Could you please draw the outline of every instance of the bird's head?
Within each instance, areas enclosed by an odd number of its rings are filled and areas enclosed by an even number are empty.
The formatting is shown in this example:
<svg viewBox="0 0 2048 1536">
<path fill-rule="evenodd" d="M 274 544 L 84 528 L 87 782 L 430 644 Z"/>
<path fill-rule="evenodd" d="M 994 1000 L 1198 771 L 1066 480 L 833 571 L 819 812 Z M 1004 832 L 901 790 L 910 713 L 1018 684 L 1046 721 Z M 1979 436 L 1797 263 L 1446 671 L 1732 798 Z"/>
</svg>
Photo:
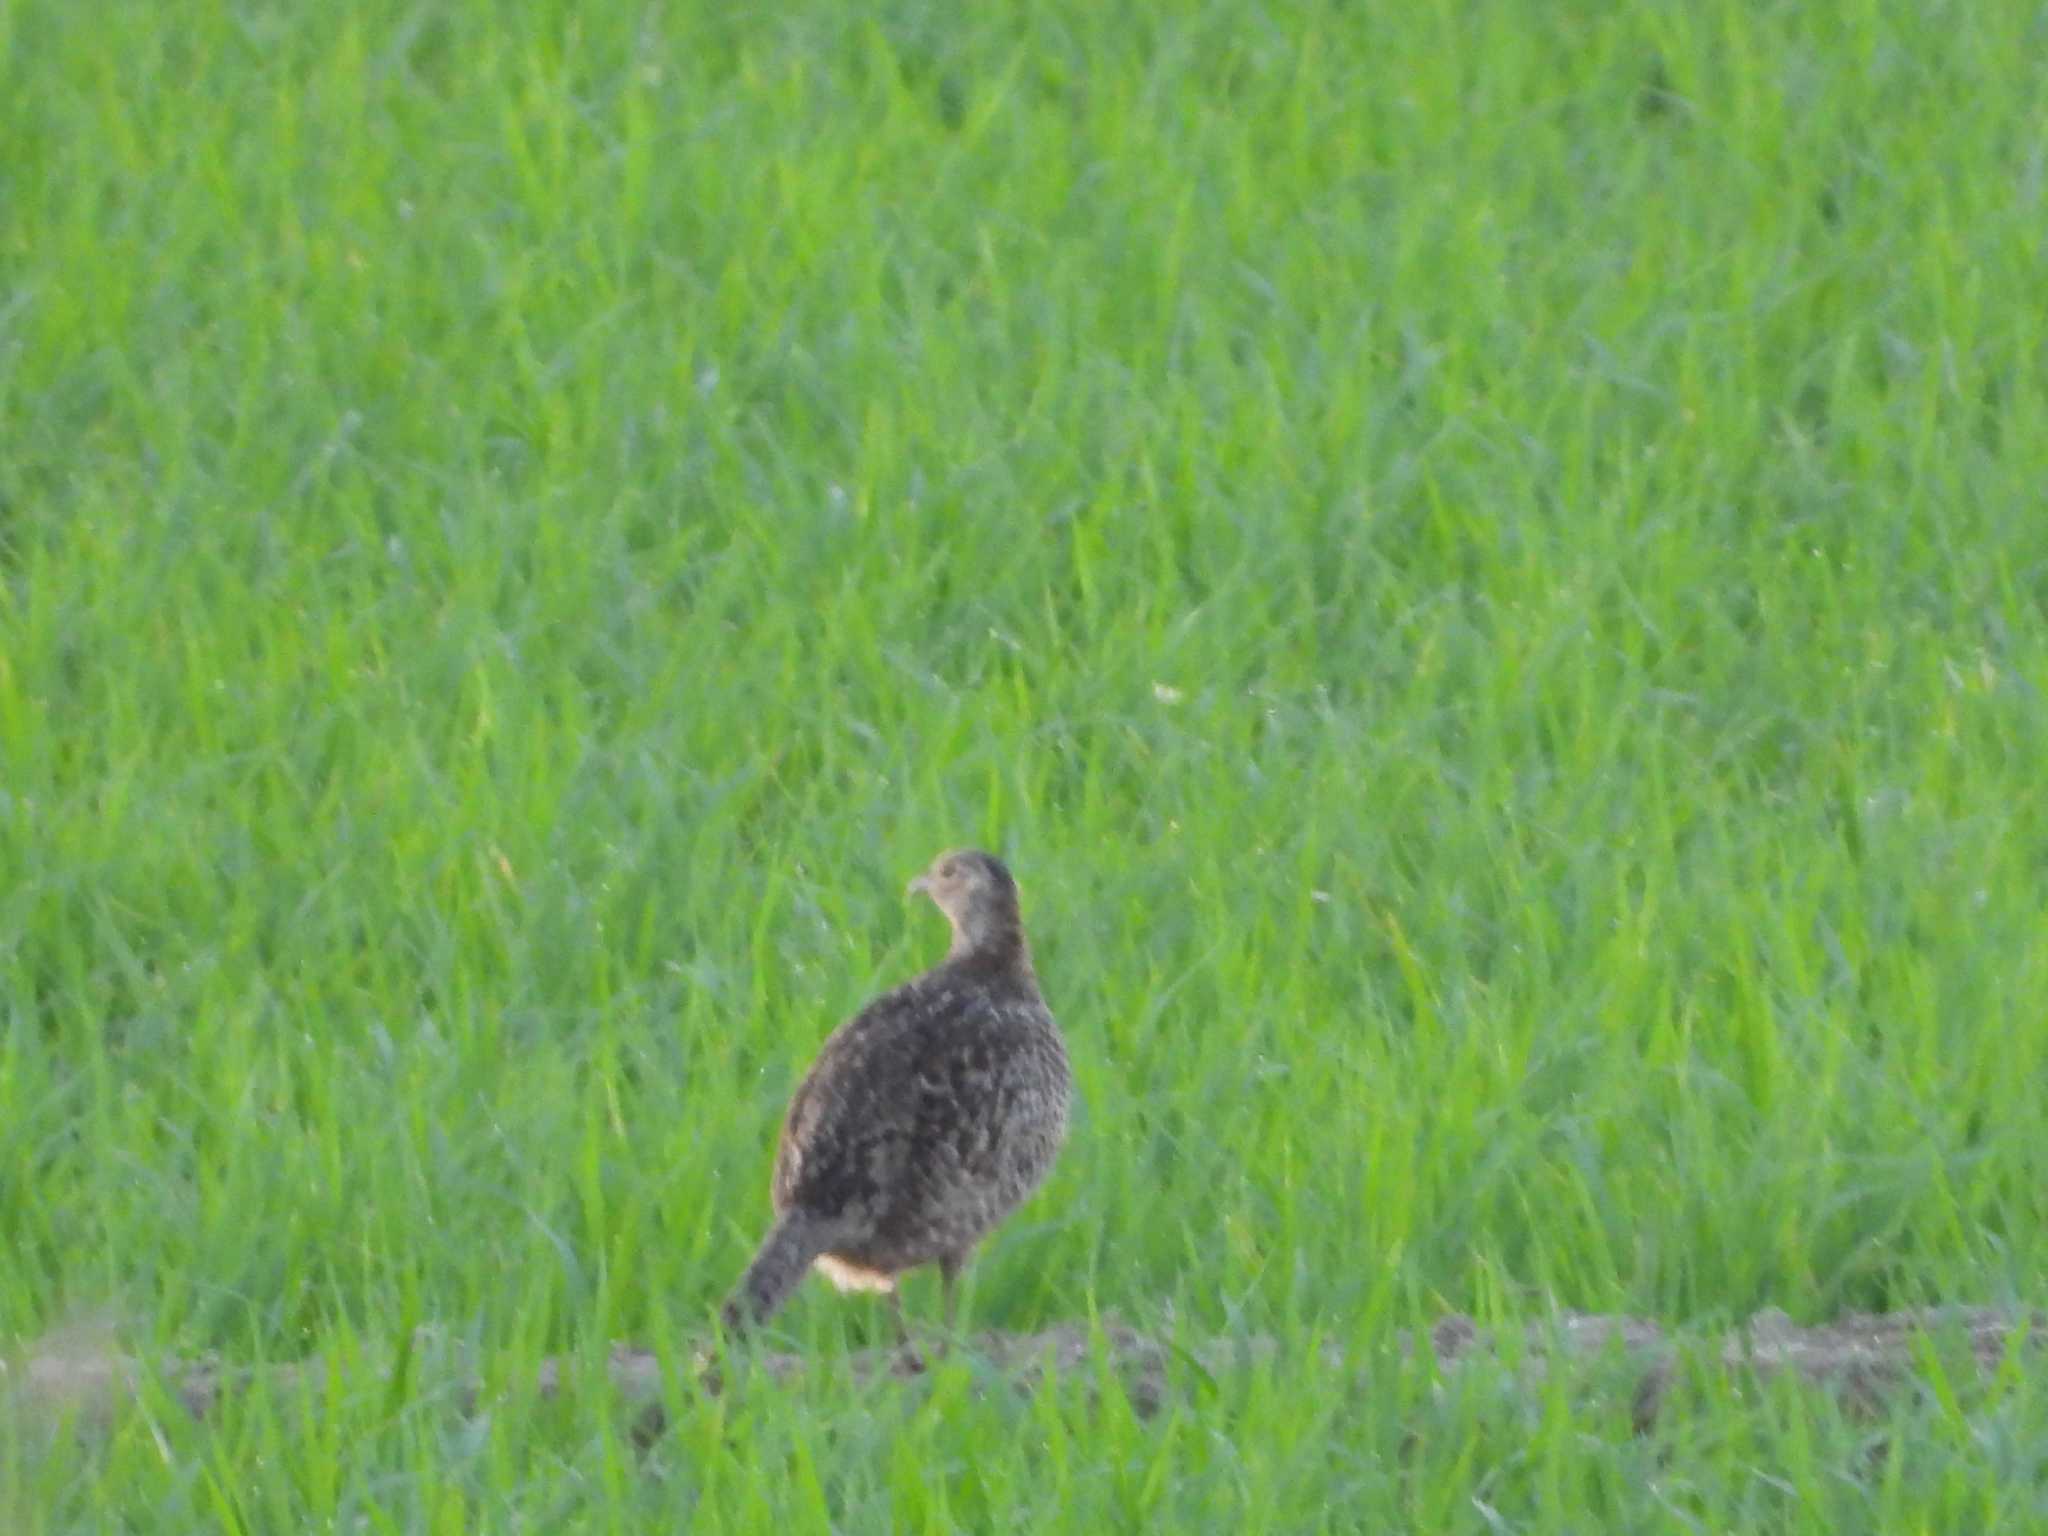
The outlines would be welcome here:
<svg viewBox="0 0 2048 1536">
<path fill-rule="evenodd" d="M 952 956 L 982 952 L 1024 951 L 1016 883 L 1005 865 L 996 856 L 977 850 L 956 850 L 939 855 L 927 870 L 909 882 L 907 894 L 927 894 L 948 920 L 953 931 Z"/>
</svg>

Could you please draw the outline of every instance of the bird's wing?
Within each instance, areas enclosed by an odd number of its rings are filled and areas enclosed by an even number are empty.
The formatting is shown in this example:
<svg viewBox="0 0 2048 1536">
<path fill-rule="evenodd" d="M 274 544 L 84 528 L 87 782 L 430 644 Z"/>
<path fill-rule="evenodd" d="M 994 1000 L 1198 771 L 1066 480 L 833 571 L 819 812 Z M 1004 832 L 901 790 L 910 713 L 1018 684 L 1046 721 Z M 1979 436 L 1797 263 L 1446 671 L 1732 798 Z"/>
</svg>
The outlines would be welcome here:
<svg viewBox="0 0 2048 1536">
<path fill-rule="evenodd" d="M 980 988 L 952 985 L 943 976 L 929 975 L 879 998 L 831 1035 L 791 1101 L 778 1152 L 774 1191 L 776 1202 L 836 1215 L 877 1207 L 886 1192 L 899 1187 L 915 1149 L 951 1145 L 955 1162 L 985 1154 L 986 1121 L 961 1109 L 984 1098 L 1001 1062 L 989 1030 L 1000 1027 L 1004 1000 Z"/>
</svg>

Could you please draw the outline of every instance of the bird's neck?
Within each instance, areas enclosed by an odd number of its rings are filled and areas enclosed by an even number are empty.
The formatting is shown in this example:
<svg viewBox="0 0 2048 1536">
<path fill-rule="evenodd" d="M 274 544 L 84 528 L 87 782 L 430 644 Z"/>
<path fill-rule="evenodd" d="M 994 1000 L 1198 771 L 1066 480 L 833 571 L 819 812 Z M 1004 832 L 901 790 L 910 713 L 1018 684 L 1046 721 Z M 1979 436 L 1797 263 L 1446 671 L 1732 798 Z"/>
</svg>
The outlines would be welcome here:
<svg viewBox="0 0 2048 1536">
<path fill-rule="evenodd" d="M 948 963 L 997 972 L 1015 972 L 1028 977 L 1033 971 L 1029 949 L 1020 926 L 1014 922 L 970 921 L 953 923 L 952 939 L 947 956 Z"/>
</svg>

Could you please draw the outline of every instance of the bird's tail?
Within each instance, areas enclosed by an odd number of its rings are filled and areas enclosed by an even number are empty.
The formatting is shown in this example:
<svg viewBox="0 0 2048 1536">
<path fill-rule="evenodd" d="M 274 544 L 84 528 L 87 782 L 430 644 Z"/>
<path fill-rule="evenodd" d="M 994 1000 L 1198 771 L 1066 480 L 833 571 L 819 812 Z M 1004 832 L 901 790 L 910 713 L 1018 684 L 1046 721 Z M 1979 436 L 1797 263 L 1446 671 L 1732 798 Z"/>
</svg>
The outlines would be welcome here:
<svg viewBox="0 0 2048 1536">
<path fill-rule="evenodd" d="M 800 1211 L 792 1210 L 781 1213 L 761 1244 L 745 1274 L 723 1307 L 722 1320 L 727 1330 L 735 1334 L 768 1318 L 789 1296 L 833 1239 L 831 1224 Z"/>
</svg>

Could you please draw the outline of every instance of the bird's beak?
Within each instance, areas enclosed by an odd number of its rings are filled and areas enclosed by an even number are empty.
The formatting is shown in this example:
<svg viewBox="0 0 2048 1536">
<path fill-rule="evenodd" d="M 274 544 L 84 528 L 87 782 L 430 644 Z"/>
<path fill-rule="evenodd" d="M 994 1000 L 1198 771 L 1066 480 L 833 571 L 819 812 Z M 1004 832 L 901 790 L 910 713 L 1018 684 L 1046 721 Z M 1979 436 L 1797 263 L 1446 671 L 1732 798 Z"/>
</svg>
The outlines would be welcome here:
<svg viewBox="0 0 2048 1536">
<path fill-rule="evenodd" d="M 929 894 L 930 890 L 929 876 L 921 874 L 908 881 L 905 892 L 906 897 L 922 893 Z"/>
</svg>

